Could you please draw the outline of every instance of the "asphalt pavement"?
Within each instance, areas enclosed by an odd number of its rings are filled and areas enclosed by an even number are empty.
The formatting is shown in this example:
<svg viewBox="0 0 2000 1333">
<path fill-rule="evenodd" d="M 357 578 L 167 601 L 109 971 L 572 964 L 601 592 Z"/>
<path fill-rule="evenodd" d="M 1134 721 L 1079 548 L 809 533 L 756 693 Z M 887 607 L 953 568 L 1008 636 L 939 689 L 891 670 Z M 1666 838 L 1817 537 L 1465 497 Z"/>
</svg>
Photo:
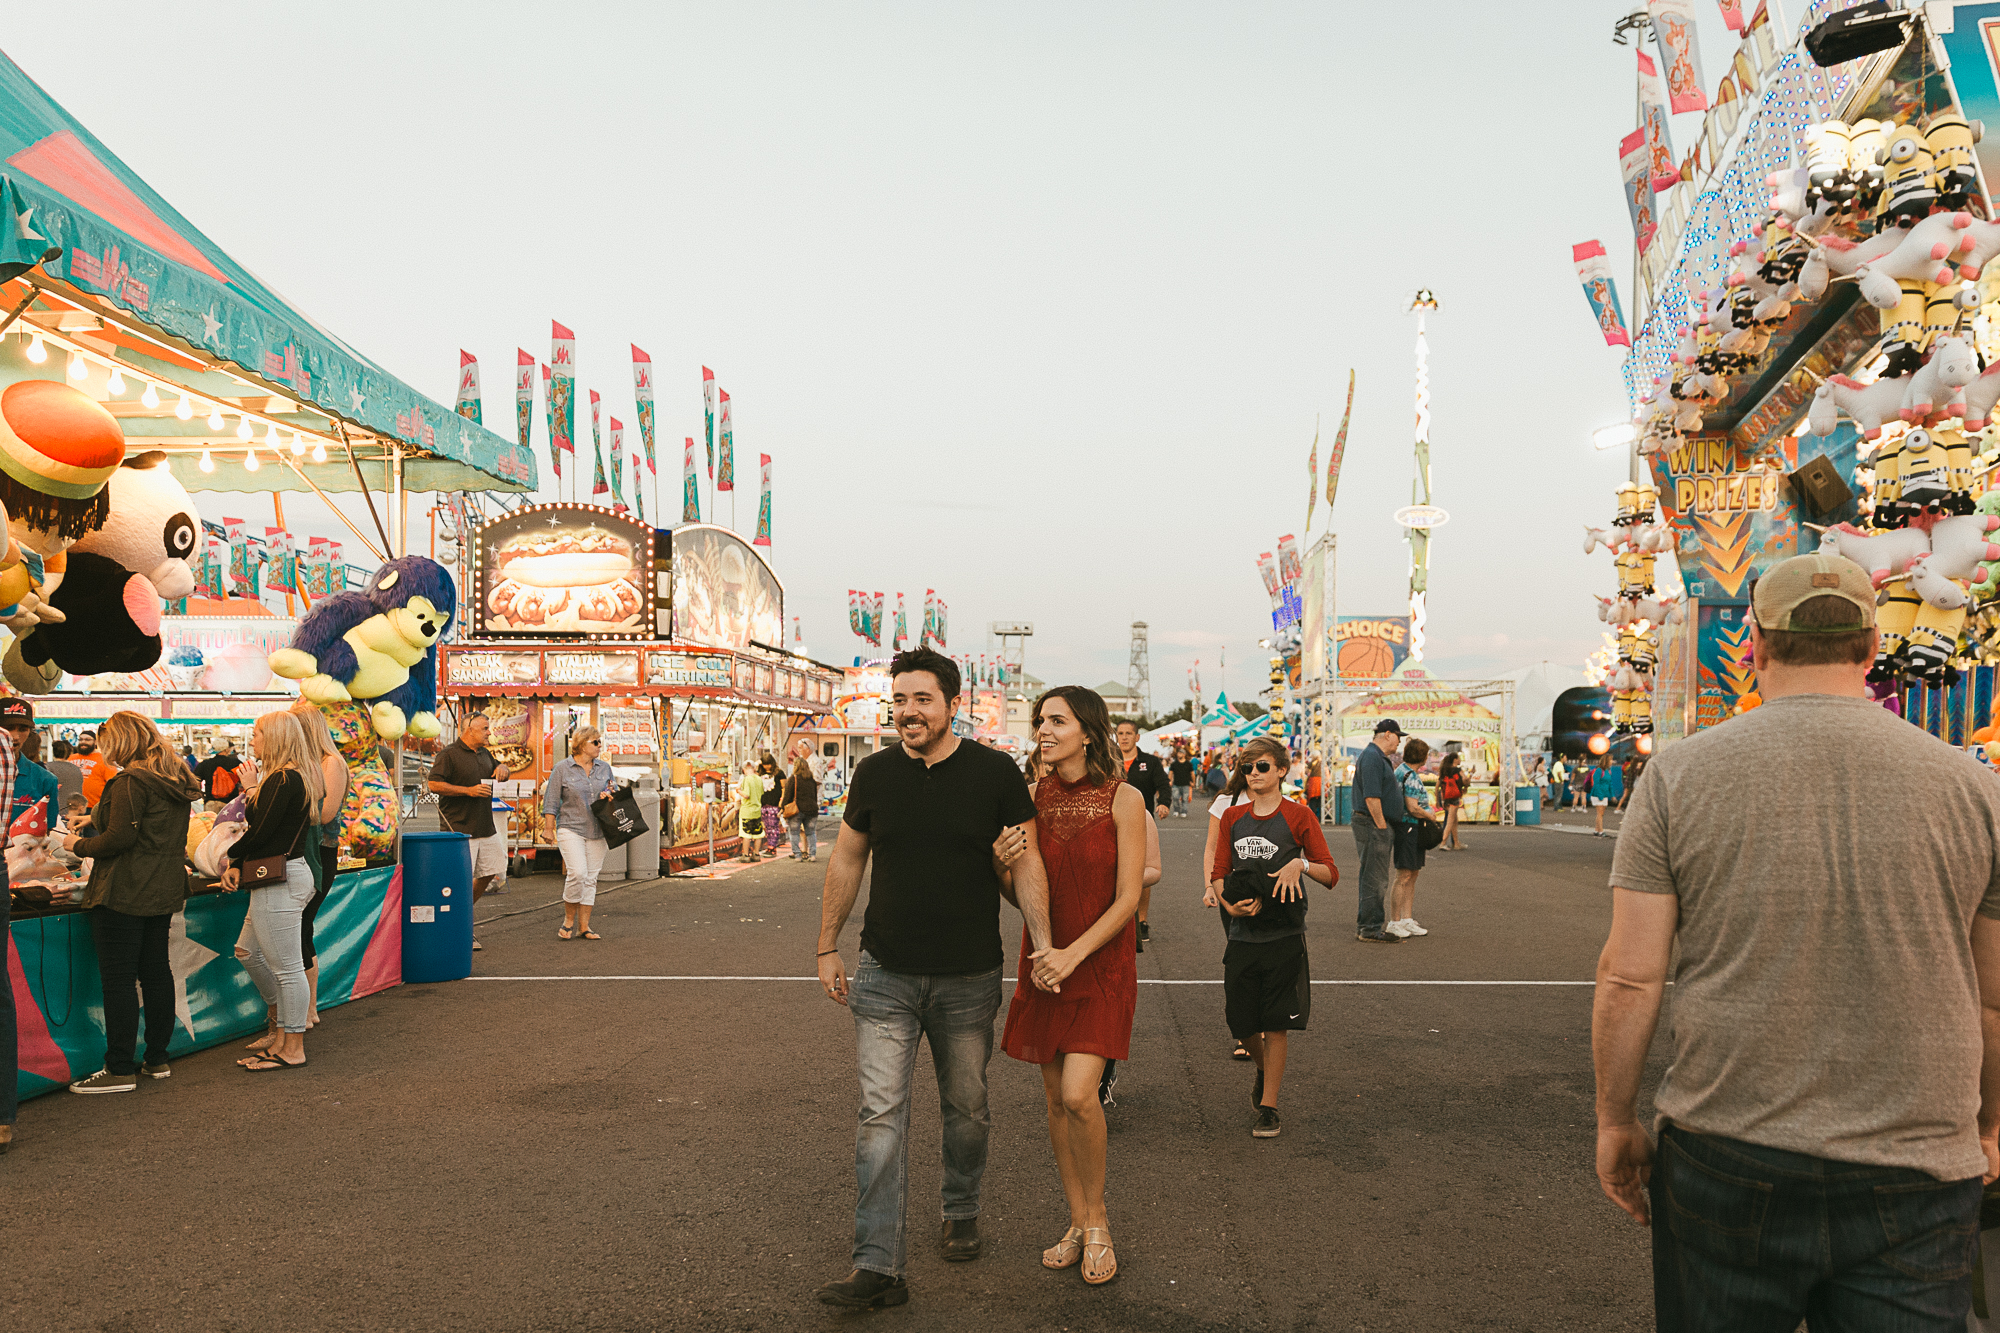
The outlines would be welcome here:
<svg viewBox="0 0 2000 1333">
<path fill-rule="evenodd" d="M 927 1060 L 920 1061 L 910 1150 L 910 1304 L 851 1315 L 815 1305 L 811 1289 L 849 1270 L 856 1095 L 851 1017 L 810 982 L 823 864 L 768 863 L 727 877 L 604 887 L 595 920 L 602 942 L 557 941 L 559 882 L 520 879 L 483 904 L 474 980 L 397 988 L 327 1013 L 299 1072 L 249 1076 L 224 1048 L 182 1059 L 169 1080 L 113 1097 L 46 1096 L 23 1106 L 15 1149 L 0 1160 L 0 1325 L 9 1330 L 615 1330 L 659 1328 L 1609 1330 L 1651 1328 L 1648 1235 L 1604 1200 L 1594 1180 L 1588 984 L 1607 924 L 1610 841 L 1530 828 L 1467 830 L 1465 852 L 1432 856 L 1415 909 L 1431 936 L 1391 947 L 1354 941 L 1353 838 L 1342 828 L 1330 840 L 1345 882 L 1313 898 L 1308 935 L 1316 987 L 1310 1031 L 1293 1037 L 1279 1139 L 1251 1139 L 1250 1065 L 1232 1060 L 1222 1013 L 1220 925 L 1199 903 L 1200 820 L 1167 820 L 1133 1041 L 1110 1114 L 1108 1205 L 1122 1274 L 1102 1290 L 1037 1262 L 1067 1225 L 1036 1071 L 995 1052 L 981 1260 L 945 1266 L 936 1255 L 939 1123 Z M 1002 917 L 1010 959 L 1020 930 L 1010 908 Z M 842 942 L 852 968 L 860 912 Z"/>
</svg>

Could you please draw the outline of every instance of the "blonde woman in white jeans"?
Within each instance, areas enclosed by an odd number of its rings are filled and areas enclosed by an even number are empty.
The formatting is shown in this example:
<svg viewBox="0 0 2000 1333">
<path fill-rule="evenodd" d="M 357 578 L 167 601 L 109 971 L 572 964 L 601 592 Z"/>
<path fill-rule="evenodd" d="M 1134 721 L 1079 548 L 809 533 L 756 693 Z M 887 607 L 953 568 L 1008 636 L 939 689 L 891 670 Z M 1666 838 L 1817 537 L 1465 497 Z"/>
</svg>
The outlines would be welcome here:
<svg viewBox="0 0 2000 1333">
<path fill-rule="evenodd" d="M 574 733 L 570 743 L 571 756 L 557 763 L 545 785 L 543 813 L 557 818 L 556 842 L 565 868 L 564 921 L 558 932 L 558 939 L 602 939 L 589 927 L 598 877 L 608 846 L 589 809 L 614 783 L 611 766 L 598 758 L 602 743 L 597 728 L 585 726 Z"/>
<path fill-rule="evenodd" d="M 296 717 L 281 711 L 260 717 L 253 730 L 252 744 L 261 777 L 248 797 L 248 830 L 230 849 L 220 885 L 228 893 L 243 888 L 240 871 L 245 862 L 276 856 L 286 857 L 283 878 L 252 888 L 244 927 L 234 952 L 278 1020 L 273 1042 L 238 1063 L 252 1072 L 280 1072 L 306 1064 L 303 1037 L 308 1025 L 310 994 L 303 961 L 302 915 L 315 894 L 313 876 L 304 856 L 311 815 L 324 798 L 322 773 Z"/>
</svg>

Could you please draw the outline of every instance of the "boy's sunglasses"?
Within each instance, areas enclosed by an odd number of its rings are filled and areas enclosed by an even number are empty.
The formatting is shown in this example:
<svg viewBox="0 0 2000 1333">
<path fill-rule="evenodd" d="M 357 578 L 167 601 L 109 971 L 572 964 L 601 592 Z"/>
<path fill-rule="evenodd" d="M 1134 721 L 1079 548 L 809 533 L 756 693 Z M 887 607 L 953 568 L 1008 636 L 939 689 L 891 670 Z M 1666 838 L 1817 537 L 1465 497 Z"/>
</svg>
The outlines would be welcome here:
<svg viewBox="0 0 2000 1333">
<path fill-rule="evenodd" d="M 1254 765 L 1246 763 L 1238 766 L 1238 773 L 1247 774 L 1252 772 L 1265 773 L 1273 771 L 1274 765 L 1270 760 L 1259 760 Z"/>
</svg>

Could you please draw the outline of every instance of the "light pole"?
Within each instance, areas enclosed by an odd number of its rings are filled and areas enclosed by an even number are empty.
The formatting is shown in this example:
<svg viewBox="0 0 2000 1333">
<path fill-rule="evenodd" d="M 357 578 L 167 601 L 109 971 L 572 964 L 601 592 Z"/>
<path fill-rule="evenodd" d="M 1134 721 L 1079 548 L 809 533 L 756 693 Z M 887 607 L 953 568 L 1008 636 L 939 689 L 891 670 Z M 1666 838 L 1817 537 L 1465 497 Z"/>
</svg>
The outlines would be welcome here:
<svg viewBox="0 0 2000 1333">
<path fill-rule="evenodd" d="M 1438 301 L 1429 289 L 1418 290 L 1409 307 L 1417 315 L 1417 338 L 1415 346 L 1415 451 L 1416 475 L 1413 487 L 1413 508 L 1430 508 L 1432 504 L 1431 467 L 1428 435 L 1430 424 L 1430 398 L 1428 372 L 1428 353 L 1425 325 L 1426 312 L 1438 309 Z M 1409 665 L 1420 665 L 1424 656 L 1428 563 L 1429 525 L 1409 524 L 1408 531 L 1411 548 Z"/>
</svg>

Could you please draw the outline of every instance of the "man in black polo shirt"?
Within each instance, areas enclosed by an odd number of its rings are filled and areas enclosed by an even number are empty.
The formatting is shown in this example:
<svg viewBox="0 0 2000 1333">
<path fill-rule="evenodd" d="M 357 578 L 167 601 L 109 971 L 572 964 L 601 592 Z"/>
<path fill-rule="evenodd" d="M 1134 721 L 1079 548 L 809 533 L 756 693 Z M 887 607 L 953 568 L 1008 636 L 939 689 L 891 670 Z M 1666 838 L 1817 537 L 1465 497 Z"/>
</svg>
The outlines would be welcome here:
<svg viewBox="0 0 2000 1333">
<path fill-rule="evenodd" d="M 1164 819 L 1169 815 L 1170 781 L 1166 767 L 1159 757 L 1140 751 L 1137 746 L 1139 731 L 1135 722 L 1122 721 L 1117 724 L 1114 734 L 1125 781 L 1136 788 L 1157 819 Z M 1140 903 L 1136 913 L 1138 949 L 1141 953 L 1150 938 L 1148 921 L 1150 900 L 1150 886 L 1142 888 Z"/>
<path fill-rule="evenodd" d="M 958 704 L 960 673 L 952 660 L 926 648 L 898 653 L 891 663 L 894 716 L 902 744 L 863 758 L 852 776 L 843 821 L 824 884 L 818 970 L 824 993 L 854 1012 L 861 1103 L 856 1145 L 857 1199 L 852 1274 L 817 1291 L 823 1303 L 864 1309 L 906 1303 L 904 1224 L 907 1136 L 917 1045 L 928 1037 L 939 1084 L 943 1127 L 943 1259 L 977 1259 L 981 1246 L 977 1225 L 990 1126 L 986 1073 L 1001 994 L 1000 881 L 994 867 L 995 843 L 1015 825 L 1026 848 L 1011 864 L 1018 903 L 1036 949 L 1050 945 L 1046 882 L 1035 839 L 1035 807 L 1023 777 L 1007 755 L 953 736 L 949 724 Z M 849 984 L 838 946 L 871 852 L 875 861 L 857 968 Z"/>
</svg>

